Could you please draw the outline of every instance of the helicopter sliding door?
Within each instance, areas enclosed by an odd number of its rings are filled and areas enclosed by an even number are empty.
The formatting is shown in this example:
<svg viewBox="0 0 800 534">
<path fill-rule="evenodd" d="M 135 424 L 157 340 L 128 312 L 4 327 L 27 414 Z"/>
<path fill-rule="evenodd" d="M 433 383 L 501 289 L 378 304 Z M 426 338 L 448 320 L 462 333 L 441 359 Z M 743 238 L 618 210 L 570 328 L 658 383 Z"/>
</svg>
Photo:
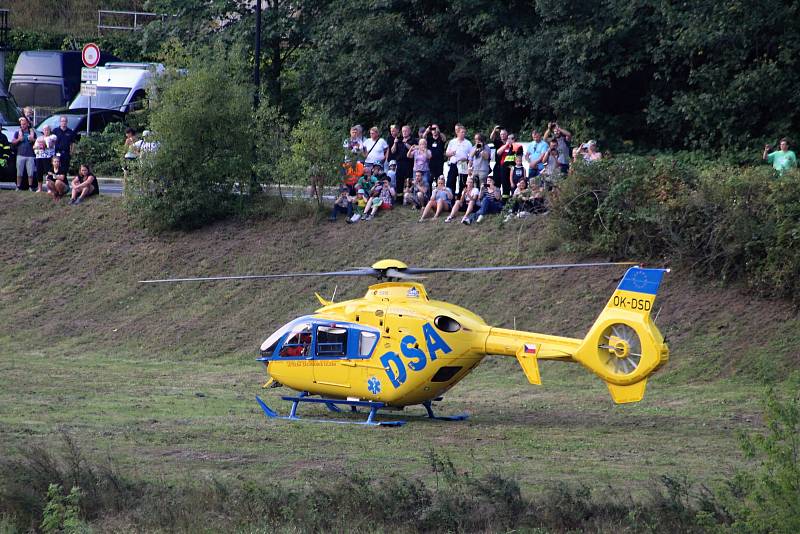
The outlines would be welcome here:
<svg viewBox="0 0 800 534">
<path fill-rule="evenodd" d="M 317 385 L 328 386 L 328 392 L 333 395 L 339 394 L 345 396 L 349 395 L 354 381 L 359 381 L 363 372 L 359 364 L 370 357 L 378 341 L 379 332 L 371 330 L 364 330 L 353 325 L 329 324 L 319 324 L 315 326 L 314 363 L 314 380 Z"/>
</svg>

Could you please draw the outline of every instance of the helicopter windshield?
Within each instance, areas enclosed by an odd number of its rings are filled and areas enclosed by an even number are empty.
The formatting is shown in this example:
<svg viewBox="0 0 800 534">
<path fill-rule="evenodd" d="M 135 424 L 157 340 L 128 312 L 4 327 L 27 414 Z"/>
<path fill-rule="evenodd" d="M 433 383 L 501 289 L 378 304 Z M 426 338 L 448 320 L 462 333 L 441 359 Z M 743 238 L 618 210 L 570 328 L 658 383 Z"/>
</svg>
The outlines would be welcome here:
<svg viewBox="0 0 800 534">
<path fill-rule="evenodd" d="M 375 328 L 359 324 L 333 322 L 306 316 L 297 319 L 285 325 L 268 337 L 261 346 L 261 361 L 288 359 L 310 359 L 370 358 L 377 344 L 380 334 Z"/>
</svg>

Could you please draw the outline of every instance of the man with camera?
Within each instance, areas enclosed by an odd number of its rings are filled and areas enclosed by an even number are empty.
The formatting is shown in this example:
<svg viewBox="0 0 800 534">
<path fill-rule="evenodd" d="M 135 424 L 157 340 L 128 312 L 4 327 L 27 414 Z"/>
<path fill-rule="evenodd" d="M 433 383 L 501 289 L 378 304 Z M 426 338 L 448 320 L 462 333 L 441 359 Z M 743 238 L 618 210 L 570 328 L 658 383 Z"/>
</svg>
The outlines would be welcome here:
<svg viewBox="0 0 800 534">
<path fill-rule="evenodd" d="M 557 149 L 559 154 L 558 161 L 561 167 L 561 172 L 566 175 L 569 170 L 569 164 L 571 156 L 571 150 L 570 143 L 572 136 L 570 132 L 559 126 L 558 122 L 548 122 L 548 128 L 544 135 L 547 140 L 552 139 L 556 141 L 557 145 Z"/>
<path fill-rule="evenodd" d="M 397 166 L 395 183 L 401 185 L 405 183 L 405 180 L 412 177 L 413 169 L 413 158 L 408 156 L 409 151 L 417 144 L 417 140 L 411 135 L 411 128 L 408 124 L 401 127 L 401 135 L 395 138 L 389 152 L 388 157 L 396 161 Z"/>
<path fill-rule="evenodd" d="M 443 174 L 443 167 L 445 159 L 446 137 L 440 130 L 437 124 L 433 123 L 426 129 L 424 137 L 427 141 L 428 148 L 431 152 L 430 169 L 431 180 Z"/>
<path fill-rule="evenodd" d="M 540 160 L 542 156 L 548 149 L 548 143 L 542 139 L 542 134 L 536 129 L 532 129 L 532 141 L 528 146 L 524 156 L 529 165 L 528 176 L 529 180 L 536 177 L 542 171 L 544 167 Z"/>
<path fill-rule="evenodd" d="M 480 184 L 484 183 L 490 172 L 490 166 L 489 161 L 491 156 L 491 152 L 485 143 L 484 136 L 480 133 L 476 133 L 474 137 L 475 146 L 470 152 L 470 162 L 473 177 L 477 179 Z"/>
</svg>

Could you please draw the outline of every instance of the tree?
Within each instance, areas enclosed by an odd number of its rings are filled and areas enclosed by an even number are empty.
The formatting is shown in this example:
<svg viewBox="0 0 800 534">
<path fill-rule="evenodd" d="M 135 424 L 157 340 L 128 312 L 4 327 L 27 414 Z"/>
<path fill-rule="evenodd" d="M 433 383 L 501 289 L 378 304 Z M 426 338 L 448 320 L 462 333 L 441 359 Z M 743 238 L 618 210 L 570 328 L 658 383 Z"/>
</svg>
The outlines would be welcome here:
<svg viewBox="0 0 800 534">
<path fill-rule="evenodd" d="M 203 61 L 191 67 L 187 75 L 166 81 L 161 91 L 159 105 L 151 114 L 151 126 L 160 148 L 154 152 L 144 152 L 132 170 L 126 189 L 126 202 L 130 211 L 141 218 L 146 225 L 158 230 L 170 228 L 191 229 L 231 214 L 242 208 L 257 191 L 250 188 L 253 165 L 253 130 L 248 127 L 252 104 L 251 92 L 241 70 L 240 52 L 236 50 L 225 51 L 217 49 L 206 50 Z"/>
</svg>

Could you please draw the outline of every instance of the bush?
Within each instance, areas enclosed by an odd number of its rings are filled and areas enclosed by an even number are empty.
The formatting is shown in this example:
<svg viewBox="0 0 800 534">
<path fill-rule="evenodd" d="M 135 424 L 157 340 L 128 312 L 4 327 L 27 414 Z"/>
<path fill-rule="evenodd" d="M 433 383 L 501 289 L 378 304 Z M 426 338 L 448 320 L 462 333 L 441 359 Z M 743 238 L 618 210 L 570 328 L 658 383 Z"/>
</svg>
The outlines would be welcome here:
<svg viewBox="0 0 800 534">
<path fill-rule="evenodd" d="M 795 171 L 778 178 L 769 166 L 737 167 L 718 163 L 690 164 L 679 157 L 668 156 L 652 158 L 626 156 L 589 164 L 577 162 L 574 173 L 565 180 L 560 197 L 555 202 L 556 228 L 564 238 L 589 243 L 594 250 L 614 257 L 679 265 L 696 273 L 726 281 L 744 281 L 764 295 L 800 299 L 800 173 Z"/>
<path fill-rule="evenodd" d="M 74 152 L 71 162 L 72 172 L 76 174 L 78 166 L 82 164 L 88 164 L 95 174 L 105 176 L 122 176 L 122 158 L 124 154 L 125 124 L 121 123 L 109 123 L 102 132 L 94 133 L 90 136 L 83 135 L 80 140 L 75 146 Z"/>
<path fill-rule="evenodd" d="M 159 105 L 151 111 L 151 124 L 154 136 L 160 147 L 155 153 L 145 154 L 131 170 L 125 197 L 128 210 L 140 219 L 144 225 L 156 230 L 171 229 L 193 229 L 241 211 L 252 195 L 258 191 L 250 180 L 253 172 L 254 138 L 263 125 L 253 129 L 250 120 L 252 109 L 252 86 L 244 76 L 247 71 L 237 50 L 225 51 L 211 50 L 183 77 L 165 77 L 169 85 L 160 89 Z"/>
</svg>

